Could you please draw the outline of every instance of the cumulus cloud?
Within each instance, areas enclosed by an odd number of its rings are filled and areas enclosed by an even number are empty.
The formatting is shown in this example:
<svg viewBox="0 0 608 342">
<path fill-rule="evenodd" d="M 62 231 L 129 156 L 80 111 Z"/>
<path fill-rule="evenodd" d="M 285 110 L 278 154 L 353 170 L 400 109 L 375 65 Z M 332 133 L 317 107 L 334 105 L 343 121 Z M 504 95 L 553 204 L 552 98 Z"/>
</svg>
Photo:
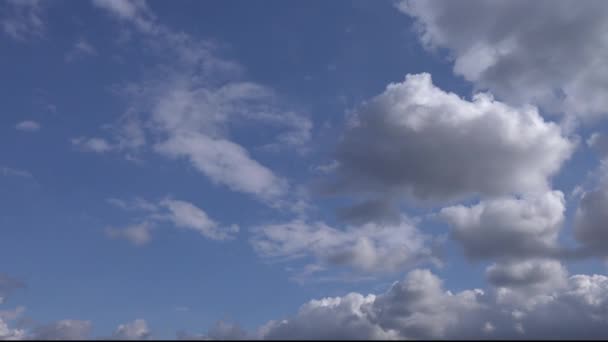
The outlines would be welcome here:
<svg viewBox="0 0 608 342">
<path fill-rule="evenodd" d="M 141 198 L 137 198 L 132 201 L 127 201 L 114 198 L 110 198 L 108 202 L 124 210 L 137 212 L 141 214 L 138 223 L 119 228 L 113 227 L 106 227 L 105 232 L 108 237 L 125 239 L 136 245 L 145 245 L 152 239 L 151 231 L 156 228 L 167 222 L 178 228 L 194 230 L 207 238 L 214 240 L 227 240 L 232 239 L 239 230 L 239 226 L 234 224 L 227 227 L 221 225 L 209 217 L 206 212 L 189 202 L 167 198 L 155 203 L 150 202 Z"/>
<path fill-rule="evenodd" d="M 564 280 L 563 285 L 538 295 L 531 294 L 525 306 L 515 302 L 504 302 L 500 300 L 500 291 L 473 289 L 455 293 L 444 289 L 441 279 L 427 270 L 414 270 L 409 273 L 404 280 L 394 283 L 386 293 L 363 295 L 355 292 L 344 296 L 311 301 L 303 305 L 295 316 L 286 319 L 271 321 L 258 330 L 258 336 L 268 339 L 389 339 L 486 338 L 490 339 L 521 338 L 543 339 L 558 338 L 605 338 L 606 312 L 608 305 L 608 278 L 601 275 L 574 275 Z M 522 278 L 529 266 L 519 267 L 507 266 L 506 278 Z M 556 264 L 542 262 L 533 267 L 556 268 Z M 503 279 L 498 282 L 504 286 L 520 285 Z"/>
<path fill-rule="evenodd" d="M 432 256 L 431 250 L 427 245 L 429 237 L 419 232 L 413 224 L 407 218 L 402 218 L 398 223 L 382 224 L 372 223 L 356 226 L 349 226 L 344 229 L 337 229 L 329 226 L 322 222 L 308 223 L 302 220 L 296 220 L 291 222 L 261 226 L 254 229 L 251 244 L 259 255 L 268 258 L 312 258 L 318 266 L 315 270 L 321 270 L 324 266 L 333 265 L 345 266 L 361 272 L 370 273 L 397 272 L 423 261 L 428 261 Z"/>
<path fill-rule="evenodd" d="M 26 120 L 21 122 L 20 122 L 14 127 L 18 130 L 28 132 L 33 132 L 38 131 L 41 127 L 41 126 L 38 122 L 30 120 Z"/>
<path fill-rule="evenodd" d="M 112 335 L 113 339 L 126 340 L 144 340 L 150 337 L 150 332 L 146 321 L 142 319 L 137 319 L 133 321 L 125 324 L 119 325 Z"/>
<path fill-rule="evenodd" d="M 478 93 L 469 101 L 435 87 L 428 73 L 407 76 L 403 83 L 389 84 L 385 91 L 362 105 L 351 118 L 349 126 L 337 148 L 338 165 L 335 177 L 325 188 L 330 193 L 374 194 L 378 197 L 397 194 L 424 201 L 439 202 L 461 199 L 474 195 L 492 196 L 545 191 L 549 189 L 548 179 L 557 172 L 574 149 L 574 143 L 562 136 L 559 125 L 544 121 L 534 107 L 511 107 L 493 99 L 490 94 Z"/>
<path fill-rule="evenodd" d="M 500 1 L 484 2 L 472 0 L 455 2 L 445 1 L 405 1 L 398 3 L 398 8 L 415 19 L 420 38 L 424 46 L 431 49 L 446 49 L 453 60 L 455 73 L 474 83 L 477 89 L 487 89 L 510 103 L 520 104 L 531 103 L 540 105 L 550 111 L 572 113 L 585 119 L 603 116 L 607 113 L 608 101 L 604 95 L 608 87 L 608 68 L 605 61 L 608 56 L 608 4 L 602 1 L 587 1 L 582 4 L 577 1 Z"/>
<path fill-rule="evenodd" d="M 16 329 L 10 328 L 4 320 L 0 318 L 0 340 L 21 340 L 25 339 L 26 334 L 25 330 L 21 329 Z"/>
<path fill-rule="evenodd" d="M 565 268 L 559 261 L 550 259 L 528 259 L 526 260 L 512 260 L 495 263 L 490 266 L 486 269 L 486 277 L 489 283 L 495 287 L 496 295 L 496 301 L 503 306 L 510 306 L 520 308 L 530 308 L 535 306 L 540 302 L 551 300 L 556 291 L 563 290 L 567 285 L 567 280 L 568 273 Z"/>
<path fill-rule="evenodd" d="M 473 258 L 507 258 L 556 255 L 560 249 L 558 245 L 557 238 L 564 219 L 565 203 L 563 194 L 559 191 L 552 191 L 543 194 L 527 195 L 520 198 L 500 198 L 484 200 L 477 204 L 469 207 L 461 205 L 445 208 L 440 211 L 439 216 L 450 224 L 452 235 L 463 247 L 466 256 Z"/>
</svg>

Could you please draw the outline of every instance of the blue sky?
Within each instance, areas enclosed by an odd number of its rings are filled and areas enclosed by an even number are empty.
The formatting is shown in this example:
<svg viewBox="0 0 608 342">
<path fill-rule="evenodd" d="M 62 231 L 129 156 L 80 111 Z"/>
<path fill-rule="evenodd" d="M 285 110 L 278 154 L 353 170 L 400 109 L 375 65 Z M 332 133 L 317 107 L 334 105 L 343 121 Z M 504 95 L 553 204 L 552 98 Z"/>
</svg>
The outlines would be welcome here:
<svg viewBox="0 0 608 342">
<path fill-rule="evenodd" d="M 0 337 L 69 338 L 111 336 L 118 338 L 232 337 L 289 338 L 358 337 L 376 338 L 494 336 L 548 337 L 539 296 L 550 296 L 556 305 L 566 303 L 583 278 L 596 282 L 604 308 L 605 238 L 607 191 L 604 173 L 607 145 L 602 75 L 608 75 L 600 60 L 608 48 L 602 37 L 607 6 L 592 1 L 570 16 L 567 1 L 535 5 L 523 2 L 483 4 L 473 1 L 459 4 L 383 1 L 86 1 L 0 1 L 0 123 L 0 261 Z M 348 306 L 391 312 L 384 302 L 398 287 L 427 282 L 433 298 L 407 309 L 437 323 L 408 326 L 383 316 L 349 327 L 340 305 L 313 301 L 332 296 Z M 475 287 L 486 290 L 479 303 L 491 303 L 493 321 L 480 321 L 478 312 L 455 312 Z M 506 297 L 528 314 L 527 322 L 501 316 Z M 539 18 L 524 16 L 524 29 L 507 24 L 522 13 L 546 13 Z M 592 314 L 597 306 L 572 308 L 573 315 Z M 444 315 L 423 306 L 437 301 Z M 596 325 L 585 329 L 572 323 L 575 331 L 598 332 Z M 476 323 L 454 323 L 450 314 Z M 364 300 L 347 294 L 377 294 Z M 457 11 L 477 17 L 468 22 Z"/>
</svg>

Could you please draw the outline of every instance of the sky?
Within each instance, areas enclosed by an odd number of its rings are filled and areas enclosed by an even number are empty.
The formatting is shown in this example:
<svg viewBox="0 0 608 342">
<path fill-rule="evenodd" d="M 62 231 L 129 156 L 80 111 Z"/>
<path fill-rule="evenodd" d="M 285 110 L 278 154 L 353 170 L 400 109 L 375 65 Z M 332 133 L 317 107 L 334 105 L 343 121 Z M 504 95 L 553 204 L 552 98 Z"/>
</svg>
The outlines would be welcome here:
<svg viewBox="0 0 608 342">
<path fill-rule="evenodd" d="M 608 3 L 601 1 L 407 1 L 218 1 L 101 0 L 79 1 L 0 0 L 0 339 L 271 339 L 606 338 L 608 319 L 608 98 Z"/>
</svg>

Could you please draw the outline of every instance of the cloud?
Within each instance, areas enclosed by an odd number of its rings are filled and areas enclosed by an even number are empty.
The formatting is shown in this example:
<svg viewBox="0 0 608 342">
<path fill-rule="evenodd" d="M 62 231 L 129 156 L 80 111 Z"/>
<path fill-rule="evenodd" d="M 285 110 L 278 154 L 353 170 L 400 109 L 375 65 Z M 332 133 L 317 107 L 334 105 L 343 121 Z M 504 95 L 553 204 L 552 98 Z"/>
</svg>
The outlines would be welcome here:
<svg viewBox="0 0 608 342">
<path fill-rule="evenodd" d="M 605 255 L 608 254 L 608 229 L 605 228 L 608 221 L 608 186 L 602 184 L 596 189 L 583 193 L 581 197 L 580 202 L 575 214 L 574 227 L 574 234 L 577 240 L 582 243 L 584 249 L 593 254 Z"/>
<path fill-rule="evenodd" d="M 91 321 L 65 319 L 46 325 L 35 327 L 30 337 L 29 335 L 27 339 L 52 340 L 78 340 L 89 339 L 92 327 Z"/>
<path fill-rule="evenodd" d="M 573 151 L 575 144 L 562 136 L 560 128 L 553 123 L 545 122 L 534 107 L 515 108 L 494 100 L 490 94 L 478 93 L 469 101 L 435 87 L 428 73 L 407 76 L 403 83 L 389 84 L 384 92 L 363 104 L 350 119 L 349 126 L 337 148 L 336 157 L 339 163 L 334 176 L 323 189 L 330 194 L 352 193 L 375 197 L 405 195 L 416 200 L 442 203 L 477 195 L 494 196 L 545 191 L 549 189 L 548 179 L 557 172 Z"/>
<path fill-rule="evenodd" d="M 0 318 L 0 340 L 21 340 L 25 339 L 26 334 L 25 330 L 21 329 L 14 329 L 10 328 L 4 320 Z"/>
<path fill-rule="evenodd" d="M 223 184 L 236 191 L 255 194 L 265 199 L 271 199 L 284 193 L 286 185 L 285 181 L 278 178 L 268 169 L 252 159 L 244 148 L 230 141 L 222 139 L 213 139 L 200 134 L 192 133 L 192 134 L 176 136 L 155 147 L 161 154 L 171 157 L 187 156 L 197 169 L 209 177 L 213 182 Z"/>
<path fill-rule="evenodd" d="M 204 211 L 188 202 L 176 200 L 166 199 L 159 204 L 169 210 L 168 219 L 177 227 L 182 228 L 193 229 L 209 239 L 218 240 L 224 240 L 232 238 L 234 234 L 239 231 L 239 227 L 236 225 L 232 225 L 228 227 L 221 227 L 214 221 L 210 219 Z"/>
<path fill-rule="evenodd" d="M 398 209 L 391 200 L 384 198 L 379 199 L 369 200 L 361 202 L 349 207 L 338 209 L 337 214 L 338 218 L 349 223 L 356 224 L 364 224 L 370 222 L 398 222 L 400 214 Z"/>
<path fill-rule="evenodd" d="M 150 332 L 147 325 L 146 321 L 142 319 L 137 319 L 133 321 L 125 324 L 119 325 L 112 335 L 113 339 L 126 340 L 144 340 L 150 337 Z"/>
<path fill-rule="evenodd" d="M 14 177 L 29 178 L 33 178 L 32 174 L 29 171 L 17 169 L 6 167 L 0 167 L 0 175 L 5 176 Z"/>
<path fill-rule="evenodd" d="M 216 321 L 206 334 L 194 334 L 184 331 L 178 331 L 176 335 L 177 340 L 250 340 L 255 338 L 255 336 L 246 332 L 238 324 L 222 321 Z"/>
<path fill-rule="evenodd" d="M 5 34 L 14 39 L 20 41 L 24 41 L 30 38 L 40 38 L 44 36 L 45 30 L 45 24 L 43 20 L 43 7 L 40 0 L 8 0 L 3 2 L 0 8 L 1 17 L 0 18 L 0 27 Z"/>
<path fill-rule="evenodd" d="M 29 120 L 24 121 L 20 122 L 14 127 L 18 130 L 28 132 L 35 132 L 39 130 L 40 130 L 41 126 L 38 122 Z"/>
<path fill-rule="evenodd" d="M 239 232 L 239 226 L 234 224 L 227 227 L 222 226 L 207 215 L 206 212 L 189 202 L 167 198 L 155 203 L 139 198 L 129 201 L 114 198 L 110 198 L 107 202 L 124 210 L 140 213 L 139 223 L 120 228 L 110 227 L 105 228 L 106 235 L 111 238 L 116 238 L 125 239 L 139 246 L 149 243 L 151 239 L 151 231 L 167 222 L 178 228 L 194 230 L 209 239 L 216 240 L 228 240 L 233 239 L 235 234 Z"/>
<path fill-rule="evenodd" d="M 76 60 L 74 59 L 80 58 L 86 56 L 93 56 L 97 55 L 96 49 L 85 39 L 81 37 L 76 42 L 70 51 L 66 53 L 65 59 L 67 63 Z"/>
<path fill-rule="evenodd" d="M 104 153 L 113 150 L 115 147 L 109 143 L 105 139 L 96 137 L 94 138 L 79 137 L 71 139 L 71 143 L 75 146 L 83 151 L 87 151 L 99 153 Z"/>
<path fill-rule="evenodd" d="M 407 218 L 401 218 L 400 222 L 389 224 L 382 224 L 370 223 L 358 226 L 348 226 L 344 229 L 337 229 L 329 226 L 322 222 L 308 223 L 302 220 L 297 220 L 287 223 L 271 224 L 254 228 L 251 243 L 256 252 L 260 255 L 267 258 L 312 258 L 319 267 L 330 265 L 348 267 L 360 272 L 369 273 L 376 273 L 397 272 L 423 261 L 428 261 L 431 257 L 431 250 L 426 245 L 430 237 L 421 234 Z"/>
<path fill-rule="evenodd" d="M 121 199 L 115 198 L 108 198 L 107 202 L 115 206 L 124 210 L 133 211 L 144 211 L 153 212 L 158 211 L 158 205 L 139 197 L 137 197 L 131 201 L 126 201 Z"/>
<path fill-rule="evenodd" d="M 396 282 L 385 292 L 377 295 L 353 293 L 343 296 L 310 301 L 302 306 L 297 314 L 287 319 L 271 321 L 258 329 L 258 336 L 267 339 L 480 339 L 518 339 L 525 338 L 536 339 L 563 338 L 576 339 L 601 338 L 605 336 L 606 314 L 608 307 L 608 277 L 600 275 L 575 275 L 568 278 L 561 285 L 540 294 L 529 293 L 526 303 L 500 301 L 501 292 L 494 289 L 487 291 L 478 289 L 466 290 L 456 293 L 444 289 L 441 279 L 427 270 L 414 270 L 409 273 L 404 280 Z M 507 278 L 527 273 L 528 266 L 507 271 Z M 551 262 L 539 268 L 557 270 Z M 510 281 L 499 281 L 504 285 L 509 285 Z"/>
<path fill-rule="evenodd" d="M 506 197 L 481 201 L 477 204 L 469 207 L 461 205 L 445 208 L 440 211 L 439 216 L 451 225 L 453 238 L 463 245 L 465 255 L 472 258 L 514 258 L 518 257 L 555 255 L 559 249 L 557 238 L 564 219 L 565 203 L 563 194 L 559 191 L 553 191 L 542 194 L 529 195 L 519 198 L 512 198 Z"/>
<path fill-rule="evenodd" d="M 557 260 L 545 259 L 529 259 L 525 260 L 513 260 L 496 263 L 489 266 L 486 270 L 486 277 L 489 283 L 495 287 L 496 296 L 496 300 L 500 305 L 527 309 L 532 308 L 540 303 L 545 302 L 551 299 L 555 291 L 562 290 L 566 288 L 568 284 L 568 273 L 561 263 Z"/>
<path fill-rule="evenodd" d="M 608 68 L 605 61 L 608 56 L 608 42 L 605 38 L 608 33 L 608 4 L 602 1 L 588 1 L 583 4 L 576 1 L 495 1 L 491 2 L 469 1 L 450 2 L 440 1 L 399 1 L 398 8 L 415 19 L 421 42 L 429 49 L 446 49 L 454 63 L 453 71 L 474 83 L 476 89 L 486 89 L 512 104 L 537 104 L 550 111 L 574 114 L 586 120 L 607 115 L 608 101 L 604 95 L 608 87 Z"/>
<path fill-rule="evenodd" d="M 489 267 L 486 272 L 486 276 L 490 284 L 496 287 L 517 288 L 540 287 L 540 290 L 558 287 L 567 278 L 567 272 L 559 261 L 547 259 L 531 259 L 517 262 L 509 261 L 504 263 L 494 264 Z"/>
<path fill-rule="evenodd" d="M 143 223 L 132 225 L 122 228 L 106 227 L 105 232 L 108 237 L 116 239 L 119 238 L 126 239 L 134 244 L 139 246 L 147 244 L 151 239 L 151 230 L 154 226 L 148 222 L 143 222 Z"/>
<path fill-rule="evenodd" d="M 134 136 L 140 137 L 138 147 L 145 147 L 147 142 L 144 138 L 148 133 L 152 138 L 151 145 L 156 152 L 171 159 L 185 159 L 215 184 L 227 186 L 231 190 L 251 194 L 264 201 L 275 206 L 284 205 L 280 198 L 288 195 L 288 182 L 257 161 L 244 147 L 228 139 L 230 128 L 255 123 L 264 125 L 273 131 L 271 141 L 264 143 L 262 147 L 292 147 L 302 150 L 311 137 L 312 123 L 305 115 L 287 109 L 273 90 L 263 85 L 243 80 L 243 67 L 237 63 L 220 57 L 218 44 L 195 38 L 183 32 L 176 31 L 158 22 L 150 7 L 143 1 L 122 2 L 97 0 L 93 4 L 138 33 L 137 37 L 145 48 L 145 52 L 158 60 L 157 67 L 150 69 L 140 81 L 117 86 L 117 94 L 126 97 L 128 105 L 125 116 L 139 115 L 142 120 L 131 131 L 140 133 L 122 135 L 123 147 L 115 150 L 122 151 L 131 149 L 128 142 L 133 141 Z M 123 126 L 119 119 L 113 126 L 119 128 Z"/>
<path fill-rule="evenodd" d="M 148 6 L 145 0 L 92 0 L 93 5 L 106 11 L 110 14 L 121 20 L 132 22 L 139 30 L 146 32 L 150 32 L 154 30 L 155 26 L 154 22 L 155 18 Z"/>
</svg>

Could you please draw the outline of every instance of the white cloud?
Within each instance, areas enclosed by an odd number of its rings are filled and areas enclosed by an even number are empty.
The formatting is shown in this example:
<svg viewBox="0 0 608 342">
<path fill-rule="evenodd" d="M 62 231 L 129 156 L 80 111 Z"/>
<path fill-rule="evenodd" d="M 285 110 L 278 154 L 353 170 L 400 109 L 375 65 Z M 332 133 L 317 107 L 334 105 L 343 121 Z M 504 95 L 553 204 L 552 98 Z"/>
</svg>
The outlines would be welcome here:
<svg viewBox="0 0 608 342">
<path fill-rule="evenodd" d="M 557 172 L 573 151 L 575 144 L 563 137 L 558 126 L 543 120 L 534 107 L 515 108 L 494 100 L 490 94 L 477 93 L 470 102 L 452 93 L 447 93 L 433 85 L 429 74 L 407 75 L 404 82 L 388 85 L 385 92 L 363 104 L 351 119 L 349 126 L 337 150 L 338 165 L 333 182 L 325 186 L 327 192 L 335 193 L 373 194 L 378 197 L 404 194 L 419 200 L 438 202 L 462 199 L 476 194 L 490 196 L 547 191 L 549 187 L 548 179 Z"/>
<path fill-rule="evenodd" d="M 551 300 L 556 291 L 560 291 L 567 287 L 568 274 L 565 268 L 559 261 L 548 259 L 529 259 L 514 261 L 516 260 L 505 261 L 493 264 L 486 269 L 486 277 L 490 284 L 494 285 L 496 292 L 496 301 L 502 305 L 528 309 L 533 307 L 545 301 Z"/>
<path fill-rule="evenodd" d="M 427 270 L 414 270 L 409 273 L 404 280 L 394 283 L 388 291 L 379 295 L 352 293 L 344 296 L 311 301 L 303 305 L 295 316 L 283 320 L 271 321 L 258 329 L 258 337 L 269 339 L 476 339 L 482 337 L 490 339 L 519 339 L 523 338 L 538 339 L 576 339 L 603 338 L 608 321 L 605 314 L 608 307 L 608 277 L 600 275 L 573 275 L 558 286 L 539 294 L 529 293 L 525 302 L 501 301 L 501 291 L 493 289 L 487 292 L 477 289 L 463 291 L 456 293 L 444 289 L 440 279 Z M 554 269 L 560 265 L 550 263 L 540 267 Z"/>
<path fill-rule="evenodd" d="M 146 339 L 150 337 L 150 332 L 146 321 L 142 319 L 137 319 L 133 321 L 125 324 L 119 325 L 112 335 L 113 339 L 126 340 L 142 340 Z"/>
<path fill-rule="evenodd" d="M 156 146 L 157 151 L 166 156 L 174 157 L 187 156 L 196 168 L 205 174 L 214 182 L 226 185 L 233 190 L 257 195 L 263 199 L 272 199 L 284 194 L 287 184 L 283 179 L 278 178 L 268 169 L 252 159 L 244 148 L 230 141 L 222 139 L 213 139 L 201 134 L 192 133 L 188 134 L 184 133 L 176 136 Z"/>
<path fill-rule="evenodd" d="M 124 210 L 136 212 L 140 213 L 139 223 L 120 228 L 110 227 L 105 228 L 106 235 L 111 238 L 121 238 L 129 241 L 136 245 L 144 245 L 150 242 L 151 238 L 151 231 L 167 222 L 178 228 L 194 230 L 209 239 L 216 240 L 229 240 L 234 238 L 235 234 L 239 232 L 239 226 L 235 224 L 226 227 L 221 225 L 209 217 L 206 212 L 189 202 L 167 198 L 154 203 L 148 201 L 141 198 L 135 198 L 132 202 L 114 198 L 110 198 L 107 202 Z"/>
<path fill-rule="evenodd" d="M 185 33 L 175 31 L 159 23 L 145 2 L 94 1 L 95 5 L 127 24 L 133 25 L 146 48 L 146 52 L 159 60 L 158 67 L 147 71 L 145 80 L 125 85 L 117 92 L 126 97 L 129 104 L 126 115 L 141 115 L 141 120 L 122 141 L 132 142 L 134 136 L 142 137 L 136 145 L 144 147 L 146 130 L 154 139 L 152 145 L 155 151 L 168 158 L 186 158 L 198 170 L 216 184 L 224 185 L 232 190 L 252 194 L 266 202 L 276 206 L 283 202 L 278 199 L 287 195 L 288 183 L 252 157 L 246 148 L 227 138 L 230 127 L 260 123 L 276 130 L 270 142 L 262 146 L 292 146 L 303 151 L 311 135 L 312 123 L 308 118 L 298 113 L 286 109 L 273 90 L 260 84 L 242 80 L 242 67 L 237 63 L 218 57 L 218 46 L 208 41 L 198 40 Z M 117 151 L 131 148 L 128 143 Z M 124 126 L 120 121 L 112 126 L 119 127 Z"/>
<path fill-rule="evenodd" d="M 26 120 L 26 121 L 19 122 L 15 127 L 17 130 L 29 132 L 34 132 L 40 130 L 41 126 L 38 122 L 30 120 Z"/>
<path fill-rule="evenodd" d="M 331 227 L 322 222 L 310 223 L 300 220 L 279 224 L 271 224 L 254 228 L 251 240 L 252 245 L 258 254 L 267 258 L 292 258 L 311 257 L 319 266 L 328 265 L 337 265 L 349 267 L 361 272 L 372 273 L 397 272 L 423 261 L 428 261 L 431 257 L 431 251 L 426 244 L 429 238 L 419 232 L 409 220 L 402 218 L 399 222 L 392 224 L 380 224 L 370 223 L 358 226 L 349 226 L 342 230 Z"/>
<path fill-rule="evenodd" d="M 541 195 L 527 195 L 521 198 L 499 198 L 482 201 L 474 206 L 468 207 L 460 205 L 442 209 L 439 215 L 452 226 L 452 237 L 462 244 L 466 256 L 474 258 L 510 257 L 524 257 L 534 255 L 551 255 L 558 252 L 557 238 L 564 219 L 565 203 L 563 194 L 559 191 L 552 191 Z"/>
<path fill-rule="evenodd" d="M 477 89 L 488 89 L 502 99 L 515 104 L 534 103 L 552 111 L 575 114 L 586 119 L 607 115 L 608 101 L 604 95 L 608 87 L 608 68 L 605 61 L 608 57 L 608 5 L 602 1 L 587 1 L 582 4 L 578 1 L 494 1 L 490 2 L 470 1 L 406 1 L 397 4 L 400 10 L 415 18 L 422 43 L 429 49 L 446 48 L 454 62 L 454 72 L 475 84 Z"/>
<path fill-rule="evenodd" d="M 239 227 L 236 225 L 232 225 L 228 227 L 220 227 L 218 223 L 210 219 L 204 211 L 188 202 L 176 200 L 166 199 L 161 201 L 160 205 L 168 209 L 170 213 L 167 218 L 172 221 L 175 226 L 183 228 L 193 229 L 208 238 L 215 240 L 223 240 L 232 238 L 234 234 L 239 231 Z"/>
<path fill-rule="evenodd" d="M 10 328 L 4 320 L 0 318 L 0 340 L 24 340 L 26 335 L 25 330 L 21 329 L 14 329 Z"/>
</svg>

